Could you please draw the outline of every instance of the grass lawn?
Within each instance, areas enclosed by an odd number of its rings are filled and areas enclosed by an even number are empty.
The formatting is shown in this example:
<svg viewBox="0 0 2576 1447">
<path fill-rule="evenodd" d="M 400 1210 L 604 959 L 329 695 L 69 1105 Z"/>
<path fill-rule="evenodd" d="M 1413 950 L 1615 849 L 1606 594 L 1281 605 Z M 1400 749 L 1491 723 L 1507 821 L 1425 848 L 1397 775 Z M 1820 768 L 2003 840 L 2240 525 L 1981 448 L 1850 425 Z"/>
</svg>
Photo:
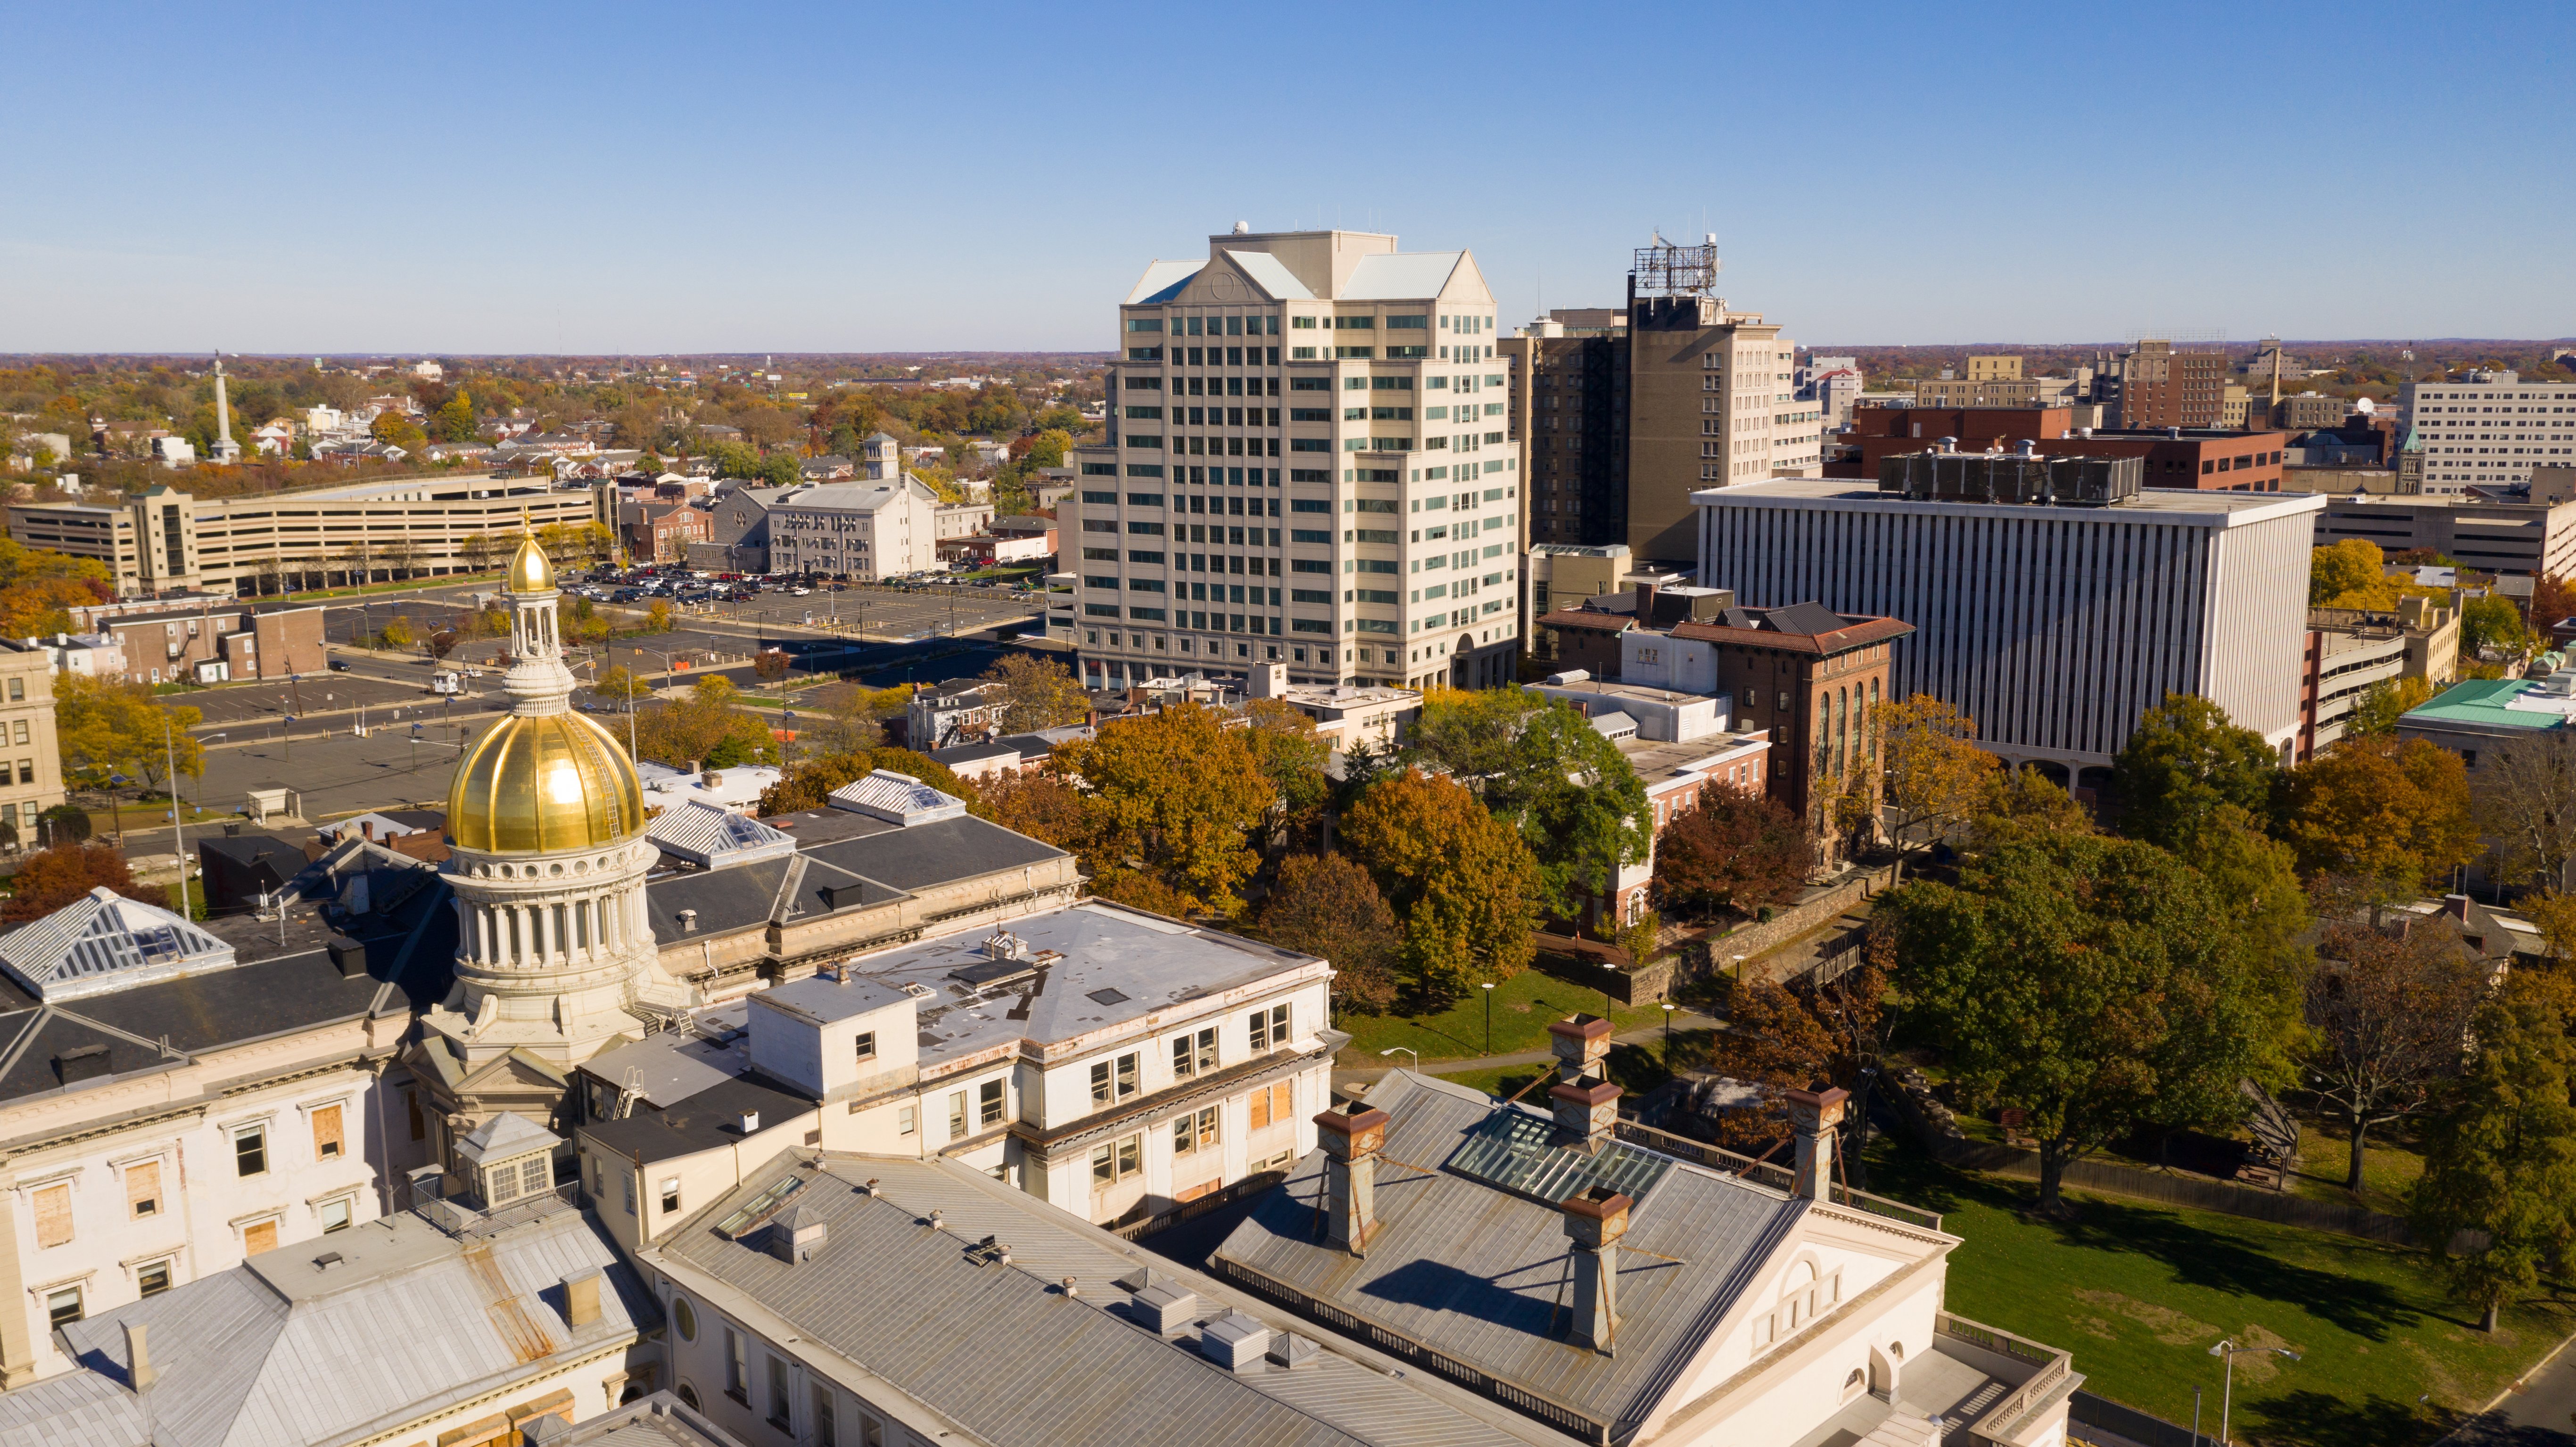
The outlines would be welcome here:
<svg viewBox="0 0 2576 1447">
<path fill-rule="evenodd" d="M 2423 1172 L 2423 1158 L 2410 1134 L 2401 1128 L 2376 1127 L 2365 1140 L 2363 1186 L 2358 1203 L 2384 1213 L 2404 1215 L 2406 1194 Z M 2296 1168 L 2289 1179 L 2291 1192 L 2312 1199 L 2349 1204 L 2357 1198 L 2343 1186 L 2349 1169 L 2349 1145 L 2342 1126 L 2302 1115 Z"/>
<path fill-rule="evenodd" d="M 2509 1309 L 2493 1337 L 2475 1331 L 2475 1314 L 2446 1296 L 2428 1258 L 2418 1252 L 2270 1223 L 2116 1198 L 2077 1196 L 2078 1220 L 2049 1223 L 2024 1214 L 2036 1187 L 1953 1172 L 1881 1137 L 1871 1152 L 1870 1190 L 1944 1213 L 1944 1229 L 1962 1238 L 1948 1279 L 1949 1310 L 2071 1351 L 2091 1390 L 2188 1426 L 2196 1387 L 2205 1389 L 2204 1430 L 2215 1432 L 2222 1371 L 2206 1351 L 2218 1339 L 2295 1348 L 2303 1360 L 2240 1356 L 2236 1364 L 2234 1434 L 2242 1441 L 2309 1447 L 2374 1447 L 2431 1442 L 2456 1413 L 2475 1411 L 2576 1327 L 2576 1296 L 2563 1289 Z"/>
<path fill-rule="evenodd" d="M 1473 990 L 1442 1011 L 1427 1014 L 1395 1012 L 1373 1016 L 1350 1013 L 1334 1021 L 1354 1037 L 1343 1055 L 1347 1064 L 1373 1063 L 1377 1052 L 1398 1045 L 1416 1050 L 1424 1062 L 1547 1049 L 1546 1023 L 1579 1012 L 1600 1014 L 1608 1002 L 1601 991 L 1570 984 L 1535 969 L 1526 969 L 1492 990 L 1492 1048 L 1487 1049 L 1485 991 Z M 1661 1022 L 1663 1011 L 1651 1004 L 1641 1009 L 1618 1007 L 1611 1016 L 1616 1031 L 1623 1033 Z"/>
<path fill-rule="evenodd" d="M 1610 1078 L 1632 1096 L 1650 1090 L 1668 1080 L 1670 1073 L 1664 1061 L 1665 1046 L 1659 1033 L 1642 1043 L 1614 1045 L 1607 1063 Z M 1508 1098 L 1541 1075 L 1553 1075 L 1553 1065 L 1535 1064 L 1491 1068 L 1455 1073 L 1442 1073 L 1440 1078 Z M 1672 1053 L 1687 1069 L 1705 1062 L 1711 1031 L 1674 1031 Z M 1543 1090 L 1519 1097 L 1525 1102 L 1537 1103 L 1543 1099 Z"/>
</svg>

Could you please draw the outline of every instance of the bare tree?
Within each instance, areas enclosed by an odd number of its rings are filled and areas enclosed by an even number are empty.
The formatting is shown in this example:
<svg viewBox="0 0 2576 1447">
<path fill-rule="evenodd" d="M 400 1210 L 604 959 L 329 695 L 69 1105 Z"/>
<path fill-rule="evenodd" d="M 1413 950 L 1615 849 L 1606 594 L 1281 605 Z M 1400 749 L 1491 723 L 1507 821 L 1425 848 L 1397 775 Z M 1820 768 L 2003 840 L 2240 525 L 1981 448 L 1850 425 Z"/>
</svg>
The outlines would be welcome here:
<svg viewBox="0 0 2576 1447">
<path fill-rule="evenodd" d="M 2469 1017 L 2487 993 L 2486 968 L 2442 922 L 2403 916 L 2372 922 L 2377 910 L 2333 910 L 2304 986 L 2305 1015 L 2314 1037 L 2306 1072 L 2321 1104 L 2344 1119 L 2350 1150 L 2346 1187 L 2357 1192 L 2362 1184 L 2368 1131 L 2416 1115 L 2427 1107 L 2437 1084 L 2457 1072 L 2463 1060 Z"/>
<path fill-rule="evenodd" d="M 360 586 L 371 577 L 369 544 L 361 536 L 343 547 L 337 555 L 343 566 L 344 577 L 348 586 Z"/>
<path fill-rule="evenodd" d="M 2566 889 L 2571 860 L 2576 858 L 2576 746 L 2563 731 L 2535 731 L 2497 747 L 2471 779 L 2471 808 L 2480 832 L 2493 840 L 2504 877 L 2536 883 L 2548 890 Z"/>
</svg>

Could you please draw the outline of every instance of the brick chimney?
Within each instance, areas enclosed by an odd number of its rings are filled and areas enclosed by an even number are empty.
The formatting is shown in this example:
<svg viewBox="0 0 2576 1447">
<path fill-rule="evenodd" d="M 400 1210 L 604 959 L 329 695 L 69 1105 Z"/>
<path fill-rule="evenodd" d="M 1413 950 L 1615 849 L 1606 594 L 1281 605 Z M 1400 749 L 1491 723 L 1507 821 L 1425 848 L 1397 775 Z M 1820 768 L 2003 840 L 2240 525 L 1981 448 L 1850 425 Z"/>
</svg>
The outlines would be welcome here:
<svg viewBox="0 0 2576 1447">
<path fill-rule="evenodd" d="M 1561 1202 L 1562 1228 L 1571 1245 L 1574 1285 L 1572 1339 L 1608 1355 L 1612 1354 L 1618 1322 L 1616 1306 L 1616 1244 L 1627 1229 L 1632 1199 L 1610 1187 L 1597 1185 Z"/>
<path fill-rule="evenodd" d="M 1376 1234 L 1373 1187 L 1374 1161 L 1383 1144 L 1389 1117 L 1382 1110 L 1364 1106 L 1355 1109 L 1328 1110 L 1313 1117 L 1326 1155 L 1327 1239 L 1357 1256 L 1364 1256 L 1367 1242 Z"/>
<path fill-rule="evenodd" d="M 1612 1031 L 1611 1022 L 1605 1018 L 1579 1013 L 1565 1019 L 1549 1022 L 1546 1028 L 1550 1037 L 1550 1049 L 1556 1060 L 1560 1081 L 1569 1081 L 1600 1073 L 1599 1067 L 1609 1053 Z"/>
<path fill-rule="evenodd" d="M 1833 1177 L 1833 1148 L 1849 1092 L 1831 1087 L 1820 1092 L 1796 1091 L 1787 1092 L 1796 1145 L 1793 1193 L 1812 1201 L 1830 1203 Z"/>
<path fill-rule="evenodd" d="M 1602 1068 L 1611 1042 L 1611 1023 L 1603 1018 L 1580 1014 L 1568 1019 L 1549 1023 L 1551 1048 L 1558 1061 L 1559 1080 L 1548 1092 L 1557 1129 L 1556 1143 L 1591 1153 L 1610 1141 L 1615 1129 L 1621 1088 L 1607 1080 Z"/>
</svg>

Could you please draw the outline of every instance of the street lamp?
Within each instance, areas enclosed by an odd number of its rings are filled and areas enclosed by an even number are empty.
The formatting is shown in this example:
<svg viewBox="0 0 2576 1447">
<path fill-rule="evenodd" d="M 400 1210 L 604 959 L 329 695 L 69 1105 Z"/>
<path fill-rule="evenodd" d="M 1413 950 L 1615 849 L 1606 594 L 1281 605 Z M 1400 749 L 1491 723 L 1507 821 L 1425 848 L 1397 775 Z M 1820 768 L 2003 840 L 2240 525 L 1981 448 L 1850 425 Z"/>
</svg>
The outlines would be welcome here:
<svg viewBox="0 0 2576 1447">
<path fill-rule="evenodd" d="M 1664 1059 L 1665 1067 L 1668 1072 L 1672 1070 L 1671 1047 L 1671 1037 L 1673 1017 L 1677 1007 L 1671 1001 L 1664 1001 L 1659 1004 L 1663 1013 L 1664 1033 Z"/>
<path fill-rule="evenodd" d="M 1378 1051 L 1381 1057 L 1391 1056 L 1399 1051 L 1413 1058 L 1413 1067 L 1417 1074 L 1420 1068 L 1418 1052 L 1408 1047 L 1396 1046 Z"/>
<path fill-rule="evenodd" d="M 1484 992 L 1485 1012 L 1485 1037 L 1486 1053 L 1489 1057 L 1493 1052 L 1491 1010 L 1496 986 L 1495 982 L 1482 982 L 1481 987 Z"/>
<path fill-rule="evenodd" d="M 2208 1350 L 2210 1355 L 2222 1358 L 2227 1365 L 2223 1389 L 2221 1430 L 2219 1439 L 2220 1447 L 2226 1447 L 2229 1442 L 2229 1416 L 2232 1405 L 2232 1373 L 2234 1356 L 2243 1354 L 2271 1352 L 2290 1360 L 2301 1360 L 2301 1353 L 2285 1347 L 2239 1346 L 2228 1339 L 2223 1339 Z"/>
<path fill-rule="evenodd" d="M 201 746 L 208 743 L 228 737 L 228 732 L 220 731 L 215 733 L 203 736 L 199 741 Z M 200 790 L 195 806 L 202 812 L 203 808 L 203 771 L 201 762 L 201 767 L 197 776 L 199 780 Z"/>
</svg>

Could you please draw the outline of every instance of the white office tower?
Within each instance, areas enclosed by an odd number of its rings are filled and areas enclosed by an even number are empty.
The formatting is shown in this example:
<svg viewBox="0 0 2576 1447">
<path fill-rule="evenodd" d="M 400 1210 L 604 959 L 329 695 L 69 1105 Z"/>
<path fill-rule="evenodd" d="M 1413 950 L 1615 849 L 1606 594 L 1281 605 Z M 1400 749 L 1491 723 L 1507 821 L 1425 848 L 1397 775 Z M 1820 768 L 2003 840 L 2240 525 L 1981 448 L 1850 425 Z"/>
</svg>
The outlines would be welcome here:
<svg viewBox="0 0 2576 1447">
<path fill-rule="evenodd" d="M 2525 382 L 2515 371 L 2478 371 L 2467 372 L 2463 380 L 2407 383 L 2401 391 L 2401 428 L 2411 430 L 2423 456 L 2423 491 L 2430 493 L 2458 493 L 2480 484 L 2494 487 L 2530 483 L 2534 465 L 2565 465 L 2576 461 L 2576 383 Z"/>
<path fill-rule="evenodd" d="M 1211 239 L 1207 259 L 1153 262 L 1119 308 L 1120 360 L 1110 369 L 1108 441 L 1076 450 L 1080 490 L 1062 506 L 1059 565 L 1079 578 L 1076 645 L 1085 684 L 1110 688 L 1177 675 L 1242 676 L 1255 664 L 1285 662 L 1294 682 L 1480 686 L 1508 683 L 1521 624 L 1516 600 L 1522 518 L 1516 450 L 1507 442 L 1505 370 L 1495 356 L 1495 305 L 1469 252 L 1398 253 L 1394 236 L 1336 231 L 1255 234 L 1242 227 Z"/>
</svg>

